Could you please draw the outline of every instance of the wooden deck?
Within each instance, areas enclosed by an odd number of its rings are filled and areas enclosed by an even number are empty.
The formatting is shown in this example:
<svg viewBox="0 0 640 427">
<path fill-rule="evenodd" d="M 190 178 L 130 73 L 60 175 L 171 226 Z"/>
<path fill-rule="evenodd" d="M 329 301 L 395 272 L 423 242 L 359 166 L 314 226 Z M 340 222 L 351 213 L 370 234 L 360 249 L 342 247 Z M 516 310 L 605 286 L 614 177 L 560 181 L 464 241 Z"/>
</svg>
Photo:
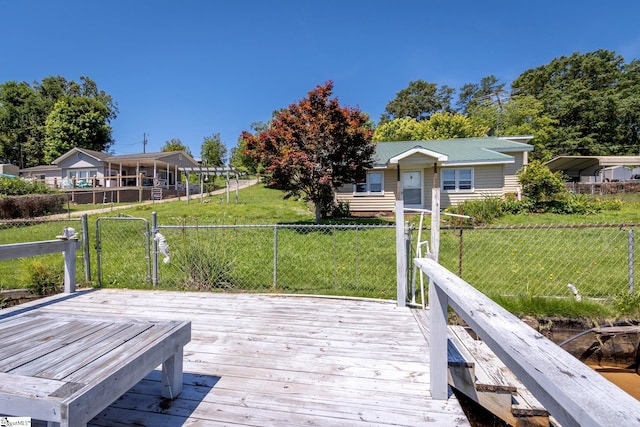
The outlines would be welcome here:
<svg viewBox="0 0 640 427">
<path fill-rule="evenodd" d="M 455 397 L 445 401 L 431 400 L 429 389 L 429 358 L 428 343 L 410 309 L 398 307 L 392 302 L 314 297 L 115 290 L 92 290 L 57 296 L 0 311 L 0 317 L 35 306 L 46 306 L 46 311 L 174 320 L 190 320 L 192 324 L 192 341 L 184 348 L 184 391 L 175 401 L 159 398 L 160 373 L 156 370 L 90 422 L 89 426 L 209 426 L 232 425 L 269 426 L 356 426 L 361 425 L 426 426 L 463 426 L 470 425 Z"/>
</svg>

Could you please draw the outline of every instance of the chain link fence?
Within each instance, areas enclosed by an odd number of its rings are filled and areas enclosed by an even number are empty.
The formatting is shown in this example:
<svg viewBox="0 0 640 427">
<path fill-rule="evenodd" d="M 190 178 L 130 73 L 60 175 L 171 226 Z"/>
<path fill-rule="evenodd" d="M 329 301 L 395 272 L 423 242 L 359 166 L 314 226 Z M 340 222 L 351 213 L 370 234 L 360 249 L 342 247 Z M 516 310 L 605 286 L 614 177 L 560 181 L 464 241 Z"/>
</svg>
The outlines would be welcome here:
<svg viewBox="0 0 640 427">
<path fill-rule="evenodd" d="M 0 244 L 54 239 L 66 226 L 78 230 L 84 248 L 77 253 L 77 281 L 80 285 L 139 288 L 164 288 L 229 292 L 272 292 L 370 297 L 392 299 L 396 298 L 396 255 L 395 225 L 206 225 L 159 219 L 155 225 L 146 219 L 123 216 L 92 218 L 84 227 L 80 219 L 0 221 Z M 440 263 L 489 296 L 565 297 L 606 298 L 635 293 L 638 281 L 636 263 L 640 256 L 636 240 L 638 225 L 582 225 L 451 227 L 441 229 L 439 259 Z M 54 254 L 0 262 L 0 288 L 5 289 L 45 286 L 59 278 L 63 270 L 62 256 Z M 408 270 L 409 298 L 420 302 L 419 282 L 411 285 L 417 233 L 415 226 L 410 230 Z M 168 245 L 168 259 L 153 237 L 156 230 Z M 430 236 L 430 230 L 424 227 L 422 236 Z M 153 262 L 155 252 L 159 261 L 156 269 Z"/>
<path fill-rule="evenodd" d="M 169 262 L 158 262 L 158 280 L 160 285 L 190 290 L 203 290 L 269 292 L 395 298 L 396 290 L 395 265 L 395 226 L 341 225 L 203 225 L 192 226 L 159 225 L 158 230 L 169 245 Z"/>
<path fill-rule="evenodd" d="M 636 263 L 639 255 L 635 237 L 638 231 L 638 226 L 594 224 L 588 225 L 485 226 L 477 227 L 445 228 L 441 229 L 439 259 L 441 264 L 490 297 L 503 296 L 590 298 L 608 298 L 625 294 L 634 294 L 637 281 Z M 414 256 L 417 230 L 413 229 L 411 243 Z M 423 230 L 423 235 L 431 232 Z"/>
<path fill-rule="evenodd" d="M 17 259 L 0 261 L 0 290 L 27 288 L 38 294 L 45 294 L 61 290 L 64 275 L 64 261 L 61 254 L 49 254 Z M 0 221 L 0 244 L 7 244 L 38 241 L 53 240 L 58 236 L 63 234 L 64 228 L 74 228 L 84 245 L 86 241 L 83 235 L 82 218 L 68 218 L 64 219 L 34 219 L 4 220 Z M 85 251 L 78 251 L 77 258 L 76 282 L 81 283 L 86 281 L 86 274 L 84 260 Z"/>
</svg>

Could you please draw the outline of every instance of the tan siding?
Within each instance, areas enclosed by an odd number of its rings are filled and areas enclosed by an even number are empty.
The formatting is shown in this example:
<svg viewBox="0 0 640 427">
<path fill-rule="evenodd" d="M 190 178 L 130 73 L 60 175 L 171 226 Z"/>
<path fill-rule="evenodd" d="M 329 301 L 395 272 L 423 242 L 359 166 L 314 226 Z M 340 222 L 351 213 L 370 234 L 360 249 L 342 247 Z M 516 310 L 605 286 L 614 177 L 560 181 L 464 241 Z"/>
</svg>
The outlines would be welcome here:
<svg viewBox="0 0 640 427">
<path fill-rule="evenodd" d="M 441 204 L 442 208 L 452 205 L 456 205 L 466 200 L 480 200 L 489 196 L 501 196 L 504 194 L 503 187 L 503 165 L 492 165 L 490 166 L 479 166 L 473 167 L 474 171 L 474 192 L 462 192 L 458 193 L 452 192 L 442 192 L 441 199 Z"/>
<path fill-rule="evenodd" d="M 433 180 L 434 172 L 433 168 L 427 168 L 429 169 L 424 169 L 423 173 L 424 177 L 424 185 L 423 183 L 424 191 L 424 209 L 431 209 L 432 203 L 432 194 Z"/>
<path fill-rule="evenodd" d="M 518 188 L 520 187 L 518 182 L 517 175 L 518 170 L 523 166 L 525 159 L 525 153 L 509 153 L 515 158 L 515 163 L 511 164 L 505 165 L 505 181 L 504 190 L 505 194 L 508 193 L 516 193 Z"/>
<path fill-rule="evenodd" d="M 466 200 L 480 200 L 488 196 L 502 196 L 507 193 L 517 193 L 518 183 L 516 174 L 526 160 L 526 153 L 508 153 L 514 157 L 515 162 L 511 164 L 501 165 L 474 166 L 474 193 L 441 193 L 441 204 L 442 208 L 460 203 Z M 395 194 L 397 187 L 397 171 L 393 169 L 384 171 L 384 195 L 378 196 L 354 196 L 352 185 L 344 186 L 336 192 L 336 200 L 348 202 L 352 212 L 392 212 L 395 207 Z M 425 209 L 431 209 L 432 201 L 433 168 L 422 169 L 423 175 L 423 203 Z"/>
<path fill-rule="evenodd" d="M 488 166 L 474 167 L 474 182 L 475 192 L 489 192 L 493 193 L 497 192 L 501 193 L 504 185 L 503 174 L 503 165 L 497 165 L 493 166 Z"/>
<path fill-rule="evenodd" d="M 336 202 L 348 202 L 351 212 L 391 212 L 395 210 L 396 170 L 383 170 L 384 178 L 383 195 L 355 196 L 353 190 L 353 185 L 349 184 L 342 187 L 336 191 Z"/>
</svg>

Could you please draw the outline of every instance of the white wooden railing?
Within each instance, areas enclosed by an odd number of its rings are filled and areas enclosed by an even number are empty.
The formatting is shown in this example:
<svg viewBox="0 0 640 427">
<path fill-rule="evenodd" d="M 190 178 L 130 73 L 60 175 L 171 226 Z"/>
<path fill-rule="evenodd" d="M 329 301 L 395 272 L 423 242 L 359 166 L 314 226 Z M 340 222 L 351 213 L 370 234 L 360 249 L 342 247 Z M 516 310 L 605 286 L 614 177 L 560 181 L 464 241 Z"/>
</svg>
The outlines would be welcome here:
<svg viewBox="0 0 640 427">
<path fill-rule="evenodd" d="M 451 306 L 458 314 L 535 396 L 562 426 L 617 426 L 640 425 L 640 402 L 622 390 L 494 302 L 469 284 L 430 258 L 415 258 L 414 263 L 429 279 L 430 341 L 430 360 L 431 392 L 434 399 L 446 400 L 448 396 L 447 373 L 447 309 Z"/>
<path fill-rule="evenodd" d="M 0 260 L 5 260 L 47 254 L 51 253 L 62 252 L 64 257 L 64 293 L 70 293 L 75 292 L 76 278 L 76 252 L 79 247 L 79 242 L 76 238 L 66 240 L 53 240 L 33 242 L 0 245 Z"/>
</svg>

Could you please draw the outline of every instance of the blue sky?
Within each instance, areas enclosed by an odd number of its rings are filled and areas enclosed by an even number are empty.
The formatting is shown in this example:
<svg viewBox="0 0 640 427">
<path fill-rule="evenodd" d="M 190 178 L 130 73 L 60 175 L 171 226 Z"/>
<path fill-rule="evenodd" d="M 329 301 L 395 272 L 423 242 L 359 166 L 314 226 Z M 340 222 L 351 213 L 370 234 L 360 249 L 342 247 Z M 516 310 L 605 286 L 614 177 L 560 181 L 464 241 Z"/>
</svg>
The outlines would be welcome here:
<svg viewBox="0 0 640 427">
<path fill-rule="evenodd" d="M 281 0 L 261 1 L 221 0 L 120 0 L 98 1 L 76 0 L 0 0 L 0 82 L 13 80 L 31 83 L 56 74 L 77 82 L 82 75 L 90 77 L 118 103 L 119 115 L 112 123 L 115 143 L 111 149 L 118 154 L 142 152 L 143 135 L 147 134 L 147 152 L 158 151 L 167 139 L 178 138 L 198 157 L 203 138 L 217 132 L 229 148 L 234 147 L 242 130 L 249 130 L 251 122 L 270 120 L 272 112 L 302 99 L 313 87 L 333 79 L 335 94 L 343 105 L 357 106 L 377 121 L 389 101 L 412 80 L 422 80 L 459 89 L 464 83 L 478 83 L 483 76 L 494 75 L 507 84 L 527 69 L 543 65 L 560 56 L 606 48 L 623 56 L 627 62 L 640 58 L 640 2 L 626 0 L 598 1 L 589 0 L 489 1 L 475 1 Z"/>
</svg>

